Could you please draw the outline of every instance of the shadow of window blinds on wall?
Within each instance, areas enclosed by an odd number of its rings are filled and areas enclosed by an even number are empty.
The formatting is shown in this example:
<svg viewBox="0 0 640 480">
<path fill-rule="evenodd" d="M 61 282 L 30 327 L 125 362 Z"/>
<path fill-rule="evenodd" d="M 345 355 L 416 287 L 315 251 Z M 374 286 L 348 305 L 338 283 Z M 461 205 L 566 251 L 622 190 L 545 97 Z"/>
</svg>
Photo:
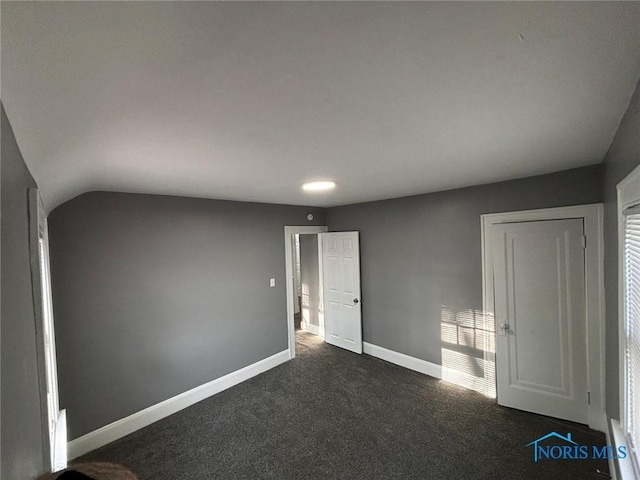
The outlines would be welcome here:
<svg viewBox="0 0 640 480">
<path fill-rule="evenodd" d="M 492 398 L 496 398 L 495 369 L 495 324 L 493 315 L 474 309 L 463 309 L 441 305 L 441 322 L 440 326 L 442 347 L 441 351 L 442 379 L 474 390 Z"/>
</svg>

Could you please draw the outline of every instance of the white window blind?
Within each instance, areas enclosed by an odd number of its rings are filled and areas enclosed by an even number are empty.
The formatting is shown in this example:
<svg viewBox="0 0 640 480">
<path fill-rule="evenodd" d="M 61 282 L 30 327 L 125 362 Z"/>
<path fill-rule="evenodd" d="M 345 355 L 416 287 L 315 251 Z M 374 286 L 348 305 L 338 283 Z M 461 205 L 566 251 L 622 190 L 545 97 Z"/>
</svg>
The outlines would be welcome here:
<svg viewBox="0 0 640 480">
<path fill-rule="evenodd" d="M 624 211 L 625 225 L 624 248 L 624 315 L 626 339 L 625 373 L 626 381 L 625 391 L 626 431 L 635 462 L 637 467 L 640 442 L 640 207 L 634 207 Z"/>
</svg>

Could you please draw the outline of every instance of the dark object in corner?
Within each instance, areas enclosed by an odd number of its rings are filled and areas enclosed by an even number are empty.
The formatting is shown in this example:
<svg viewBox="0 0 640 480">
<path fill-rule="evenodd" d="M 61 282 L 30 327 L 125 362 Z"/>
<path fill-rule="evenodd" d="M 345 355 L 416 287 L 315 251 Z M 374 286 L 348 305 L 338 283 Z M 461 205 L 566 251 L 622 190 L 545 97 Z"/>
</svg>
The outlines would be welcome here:
<svg viewBox="0 0 640 480">
<path fill-rule="evenodd" d="M 72 470 L 70 470 L 61 474 L 58 478 L 58 480 L 96 480 L 92 478 L 94 477 L 90 477 L 80 472 Z"/>
<path fill-rule="evenodd" d="M 76 463 L 70 466 L 66 470 L 50 474 L 46 474 L 38 478 L 38 480 L 138 480 L 137 476 L 125 467 L 121 465 L 105 462 L 91 462 L 89 463 Z"/>
</svg>

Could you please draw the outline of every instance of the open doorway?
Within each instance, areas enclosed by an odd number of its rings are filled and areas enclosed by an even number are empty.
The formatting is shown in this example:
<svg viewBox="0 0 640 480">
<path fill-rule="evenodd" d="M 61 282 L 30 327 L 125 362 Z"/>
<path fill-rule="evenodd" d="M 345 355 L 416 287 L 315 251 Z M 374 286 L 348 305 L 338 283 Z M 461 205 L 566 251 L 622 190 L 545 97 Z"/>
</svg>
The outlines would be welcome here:
<svg viewBox="0 0 640 480">
<path fill-rule="evenodd" d="M 294 263 L 294 325 L 296 331 L 301 330 L 324 338 L 324 326 L 321 299 L 321 280 L 320 273 L 319 238 L 319 234 L 294 234 L 294 241 L 295 247 L 293 253 L 295 258 Z"/>
<path fill-rule="evenodd" d="M 322 256 L 319 234 L 328 230 L 326 226 L 302 227 L 285 227 L 287 313 L 290 358 L 295 358 L 296 338 L 296 333 L 300 334 L 317 336 L 320 341 L 324 334 L 322 291 L 322 264 L 320 260 Z"/>
<path fill-rule="evenodd" d="M 314 353 L 319 345 L 324 343 L 324 316 L 321 293 L 321 254 L 318 249 L 321 244 L 320 234 L 294 234 L 294 247 L 293 251 L 294 259 L 294 293 L 293 297 L 294 309 L 294 324 L 296 340 L 296 350 L 299 355 L 305 352 Z"/>
<path fill-rule="evenodd" d="M 285 227 L 285 254 L 288 338 L 290 360 L 296 357 L 296 342 L 300 335 L 296 335 L 296 304 L 299 311 L 300 327 L 298 332 L 315 337 L 313 341 L 324 342 L 359 354 L 363 352 L 362 332 L 362 314 L 360 298 L 360 275 L 359 232 L 353 231 L 327 233 L 327 227 Z M 298 290 L 296 282 L 300 285 Z"/>
</svg>

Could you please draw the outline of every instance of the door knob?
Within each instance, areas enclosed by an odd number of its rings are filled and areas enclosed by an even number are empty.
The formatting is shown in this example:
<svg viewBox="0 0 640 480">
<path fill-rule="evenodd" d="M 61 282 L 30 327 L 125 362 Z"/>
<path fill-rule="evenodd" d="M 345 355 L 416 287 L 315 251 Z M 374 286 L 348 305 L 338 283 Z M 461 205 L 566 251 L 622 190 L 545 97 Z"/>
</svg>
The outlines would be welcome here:
<svg viewBox="0 0 640 480">
<path fill-rule="evenodd" d="M 509 325 L 506 323 L 501 323 L 499 326 L 499 335 L 502 336 L 506 336 L 506 335 L 509 330 Z"/>
<path fill-rule="evenodd" d="M 354 304 L 358 304 L 359 303 L 359 299 L 355 298 L 353 301 Z"/>
</svg>

